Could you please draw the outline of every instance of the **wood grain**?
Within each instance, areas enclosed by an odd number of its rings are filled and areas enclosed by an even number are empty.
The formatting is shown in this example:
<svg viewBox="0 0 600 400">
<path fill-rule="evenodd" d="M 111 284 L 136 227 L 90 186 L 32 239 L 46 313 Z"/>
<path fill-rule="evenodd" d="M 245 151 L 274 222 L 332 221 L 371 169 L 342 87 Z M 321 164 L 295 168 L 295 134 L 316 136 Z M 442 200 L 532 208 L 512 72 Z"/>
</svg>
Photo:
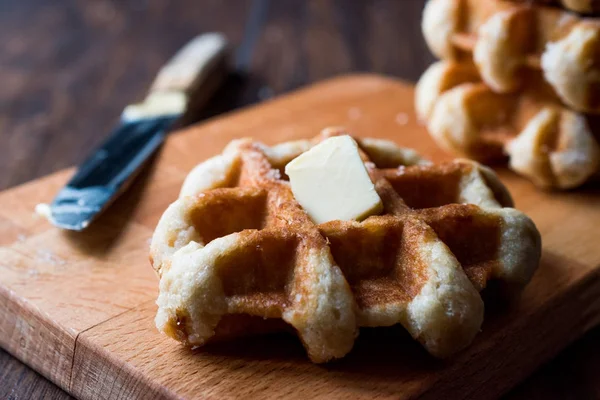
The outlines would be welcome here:
<svg viewBox="0 0 600 400">
<path fill-rule="evenodd" d="M 87 151 L 107 134 L 123 106 L 142 97 L 146 92 L 155 73 L 178 47 L 201 31 L 222 30 L 236 46 L 243 41 L 245 22 L 254 2 L 238 0 L 180 0 L 176 2 L 135 0 L 85 2 L 73 0 L 50 2 L 39 0 L 14 1 L 0 1 L 0 33 L 5 40 L 0 49 L 0 74 L 3 84 L 0 102 L 0 188 L 7 188 L 79 162 Z M 201 118 L 277 95 L 319 79 L 350 71 L 372 71 L 401 77 L 414 81 L 433 60 L 421 37 L 419 19 L 424 0 L 312 1 L 271 1 L 266 22 L 261 26 L 257 42 L 251 53 L 249 79 L 229 82 Z M 600 398 L 597 372 L 600 368 L 600 328 L 596 328 L 516 389 L 509 398 Z M 0 398 L 70 398 L 66 394 L 0 349 Z M 23 218 L 16 226 L 0 215 L 0 232 L 12 231 L 7 237 L 11 242 L 24 237 L 23 231 L 36 232 L 37 224 Z M 39 193 L 40 197 L 52 196 L 50 192 Z M 576 242 L 580 235 L 569 238 Z"/>
<path fill-rule="evenodd" d="M 435 362 L 399 327 L 364 330 L 352 353 L 341 361 L 323 366 L 310 363 L 296 337 L 277 335 L 272 337 L 244 340 L 190 352 L 157 332 L 153 325 L 157 281 L 146 259 L 148 237 L 165 207 L 176 197 L 186 172 L 199 161 L 219 152 L 231 139 L 247 135 L 271 143 L 313 136 L 325 125 L 344 125 L 357 135 L 393 139 L 436 160 L 447 159 L 414 118 L 411 87 L 396 81 L 371 75 L 356 75 L 338 78 L 273 101 L 199 125 L 171 136 L 151 167 L 133 189 L 120 199 L 107 215 L 82 235 L 66 234 L 37 219 L 31 212 L 36 202 L 47 200 L 68 177 L 67 170 L 0 194 L 0 211 L 7 225 L 1 236 L 5 245 L 0 252 L 0 300 L 8 306 L 0 311 L 1 345 L 77 397 L 85 399 L 120 397 L 133 398 L 276 397 L 302 397 L 318 395 L 325 397 L 440 398 L 494 398 L 508 390 L 563 347 L 600 322 L 600 254 L 593 239 L 600 227 L 600 210 L 596 206 L 599 194 L 593 191 L 561 195 L 539 192 L 529 183 L 504 170 L 501 175 L 516 199 L 517 205 L 534 219 L 543 236 L 544 253 L 540 269 L 521 297 L 512 307 L 488 307 L 485 324 L 473 345 L 451 361 Z M 592 233 L 586 239 L 576 235 L 583 231 Z"/>
</svg>

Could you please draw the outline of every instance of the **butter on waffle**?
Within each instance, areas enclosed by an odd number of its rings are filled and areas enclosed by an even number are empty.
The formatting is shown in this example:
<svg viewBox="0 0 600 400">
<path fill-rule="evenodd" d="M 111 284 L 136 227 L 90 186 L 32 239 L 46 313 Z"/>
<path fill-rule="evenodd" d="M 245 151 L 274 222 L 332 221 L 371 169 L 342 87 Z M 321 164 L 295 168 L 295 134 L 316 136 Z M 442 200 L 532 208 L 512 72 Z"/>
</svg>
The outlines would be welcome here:
<svg viewBox="0 0 600 400">
<path fill-rule="evenodd" d="M 559 6 L 569 10 L 581 13 L 600 13 L 600 0 L 509 0 L 518 3 L 541 4 Z"/>
<path fill-rule="evenodd" d="M 512 208 L 510 195 L 491 170 L 472 161 L 462 160 L 436 165 L 423 160 L 412 150 L 402 149 L 387 141 L 356 138 L 366 166 L 384 205 L 383 214 L 370 217 L 361 222 L 336 220 L 319 225 L 313 223 L 294 198 L 289 183 L 281 172 L 287 162 L 324 138 L 343 132 L 333 128 L 314 140 L 286 143 L 270 147 L 249 139 L 235 140 L 220 155 L 201 164 L 192 171 L 186 180 L 180 197 L 163 214 L 152 238 L 150 260 L 161 279 L 156 323 L 159 330 L 190 346 L 202 345 L 213 340 L 292 327 L 296 331 L 313 362 L 323 362 L 346 355 L 352 348 L 360 327 L 389 326 L 400 323 L 435 357 L 449 356 L 468 345 L 479 330 L 483 319 L 483 302 L 478 292 L 492 279 L 519 289 L 528 282 L 537 267 L 540 255 L 540 236 L 534 224 L 527 216 Z"/>
<path fill-rule="evenodd" d="M 532 73 L 525 77 L 527 84 L 518 93 L 498 94 L 482 82 L 477 70 L 470 62 L 460 63 L 448 61 L 442 61 L 434 64 L 424 73 L 417 85 L 415 101 L 418 117 L 426 122 L 428 130 L 437 143 L 446 150 L 485 162 L 498 161 L 508 156 L 511 168 L 529 178 L 540 187 L 565 189 L 580 186 L 600 169 L 600 149 L 596 140 L 599 134 L 600 118 L 573 112 L 562 105 L 553 92 L 538 74 Z"/>
<path fill-rule="evenodd" d="M 600 20 L 587 18 L 556 8 L 537 5 L 526 5 L 497 0 L 429 0 L 423 13 L 422 28 L 427 44 L 438 58 L 458 61 L 473 60 L 477 66 L 484 82 L 495 91 L 503 93 L 518 91 L 523 85 L 527 85 L 525 70 L 540 71 L 564 103 L 577 111 L 589 113 L 600 113 Z"/>
</svg>

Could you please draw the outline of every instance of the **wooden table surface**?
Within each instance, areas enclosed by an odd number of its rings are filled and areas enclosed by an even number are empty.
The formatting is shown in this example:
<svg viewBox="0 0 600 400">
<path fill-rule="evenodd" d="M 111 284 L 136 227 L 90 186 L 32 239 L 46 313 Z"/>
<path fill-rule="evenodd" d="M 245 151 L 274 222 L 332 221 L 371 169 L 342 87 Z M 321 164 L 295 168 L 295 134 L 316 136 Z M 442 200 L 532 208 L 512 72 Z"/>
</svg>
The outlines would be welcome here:
<svg viewBox="0 0 600 400">
<path fill-rule="evenodd" d="M 415 81 L 433 58 L 426 47 L 420 33 L 420 14 L 425 0 L 316 0 L 312 1 L 292 0 L 180 0 L 176 2 L 162 0 L 92 1 L 0 0 L 0 82 L 0 189 L 8 188 L 80 162 L 88 151 L 108 134 L 125 104 L 141 99 L 158 69 L 179 47 L 196 34 L 207 31 L 222 31 L 240 50 L 237 59 L 248 65 L 249 75 L 244 79 L 230 79 L 204 113 L 204 117 L 253 103 L 335 75 L 356 71 L 369 71 Z M 513 399 L 548 398 L 600 398 L 600 327 L 572 345 L 506 396 Z M 67 399 L 69 395 L 0 349 L 0 398 L 17 399 L 42 398 Z"/>
</svg>

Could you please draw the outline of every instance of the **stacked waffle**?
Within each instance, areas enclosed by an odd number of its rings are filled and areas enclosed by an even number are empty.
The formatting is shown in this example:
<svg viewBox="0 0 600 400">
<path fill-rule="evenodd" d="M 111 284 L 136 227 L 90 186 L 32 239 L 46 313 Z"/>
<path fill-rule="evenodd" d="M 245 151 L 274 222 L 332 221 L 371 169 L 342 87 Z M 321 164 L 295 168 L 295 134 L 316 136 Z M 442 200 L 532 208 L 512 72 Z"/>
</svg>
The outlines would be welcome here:
<svg viewBox="0 0 600 400">
<path fill-rule="evenodd" d="M 597 174 L 600 168 L 600 148 L 597 141 L 600 136 L 600 18 L 587 17 L 561 8 L 536 3 L 557 3 L 574 10 L 593 12 L 600 10 L 597 3 L 589 0 L 536 1 L 466 0 L 430 0 L 424 11 L 422 25 L 425 38 L 432 52 L 443 60 L 433 65 L 424 73 L 417 86 L 416 104 L 417 112 L 438 144 L 445 149 L 484 162 L 494 162 L 508 158 L 512 169 L 526 176 L 540 187 L 566 189 L 578 186 Z"/>
<path fill-rule="evenodd" d="M 197 346 L 220 339 L 292 328 L 296 331 L 313 362 L 323 362 L 344 356 L 351 350 L 360 327 L 390 326 L 399 323 L 432 354 L 439 357 L 449 356 L 468 345 L 480 329 L 483 318 L 483 301 L 479 294 L 491 280 L 511 289 L 524 287 L 537 267 L 541 251 L 539 231 L 528 217 L 513 208 L 509 193 L 491 170 L 472 161 L 460 160 L 436 165 L 422 159 L 413 151 L 382 140 L 356 138 L 364 164 L 383 203 L 383 211 L 360 222 L 336 220 L 315 224 L 295 199 L 284 171 L 286 164 L 327 137 L 344 133 L 337 129 L 329 129 L 315 139 L 284 143 L 270 147 L 250 139 L 232 141 L 223 153 L 200 164 L 186 178 L 179 198 L 163 214 L 153 236 L 150 253 L 151 263 L 161 279 L 156 324 L 162 332 L 191 346 Z"/>
</svg>

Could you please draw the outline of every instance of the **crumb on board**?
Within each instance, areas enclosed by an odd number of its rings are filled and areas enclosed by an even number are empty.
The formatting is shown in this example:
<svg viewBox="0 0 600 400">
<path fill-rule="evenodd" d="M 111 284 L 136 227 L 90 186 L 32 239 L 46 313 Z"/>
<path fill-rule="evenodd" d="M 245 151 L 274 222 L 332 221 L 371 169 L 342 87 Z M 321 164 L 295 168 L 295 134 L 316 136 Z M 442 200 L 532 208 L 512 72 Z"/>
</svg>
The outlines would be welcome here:
<svg viewBox="0 0 600 400">
<path fill-rule="evenodd" d="M 402 112 L 397 114 L 395 120 L 397 124 L 402 126 L 406 125 L 409 121 L 409 117 L 407 113 Z"/>
<path fill-rule="evenodd" d="M 36 251 L 36 257 L 41 261 L 45 262 L 50 265 L 55 266 L 60 266 L 66 264 L 66 261 L 50 251 L 45 249 L 41 249 Z"/>
<path fill-rule="evenodd" d="M 360 108 L 356 107 L 352 107 L 350 108 L 349 108 L 347 113 L 350 120 L 356 120 L 362 117 L 362 112 Z"/>
<path fill-rule="evenodd" d="M 51 209 L 49 204 L 44 203 L 40 203 L 35 206 L 35 214 L 49 220 L 51 219 Z"/>
</svg>

